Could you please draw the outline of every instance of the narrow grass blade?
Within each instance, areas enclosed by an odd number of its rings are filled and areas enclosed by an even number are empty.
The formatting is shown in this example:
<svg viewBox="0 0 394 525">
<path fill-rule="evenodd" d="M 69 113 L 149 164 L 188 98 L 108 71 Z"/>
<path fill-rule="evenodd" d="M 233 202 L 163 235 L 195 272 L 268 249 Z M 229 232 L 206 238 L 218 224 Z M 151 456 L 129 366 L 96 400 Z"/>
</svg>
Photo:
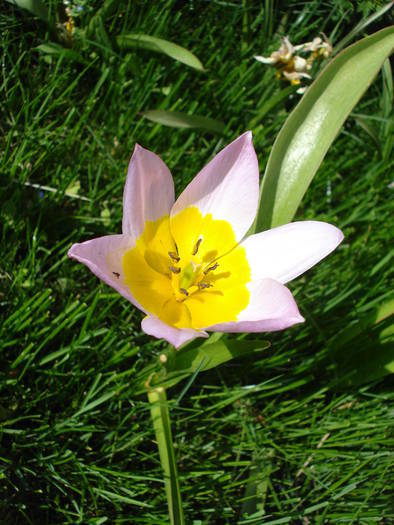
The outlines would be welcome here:
<svg viewBox="0 0 394 525">
<path fill-rule="evenodd" d="M 159 38 L 144 34 L 139 34 L 129 33 L 127 34 L 119 35 L 116 39 L 118 46 L 123 49 L 135 48 L 148 50 L 164 54 L 197 70 L 204 71 L 204 67 L 198 58 L 192 53 L 186 49 L 172 42 Z"/>
<path fill-rule="evenodd" d="M 389 27 L 361 40 L 343 51 L 325 68 L 309 89 L 286 121 L 273 146 L 262 185 L 260 203 L 256 224 L 256 232 L 291 222 L 304 195 L 328 149 L 335 138 L 348 115 L 372 81 L 386 58 L 392 51 L 394 44 L 394 27 Z"/>
<path fill-rule="evenodd" d="M 382 146 L 380 141 L 379 138 L 378 130 L 376 128 L 373 124 L 368 122 L 367 119 L 363 118 L 363 116 L 359 116 L 354 118 L 358 126 L 362 129 L 363 129 L 366 134 L 367 133 L 374 143 L 379 154 L 383 153 L 382 152 Z"/>
<path fill-rule="evenodd" d="M 384 63 L 382 68 L 383 78 L 383 116 L 388 120 L 382 125 L 383 145 L 383 158 L 386 162 L 390 159 L 393 144 L 392 135 L 393 123 L 393 119 L 391 118 L 393 106 L 393 76 L 389 58 L 387 58 Z"/>
<path fill-rule="evenodd" d="M 181 112 L 161 110 L 149 110 L 143 113 L 145 117 L 153 122 L 161 124 L 166 126 L 178 128 L 198 128 L 213 132 L 214 133 L 222 134 L 226 125 L 223 122 L 202 116 L 194 115 L 190 115 Z"/>
<path fill-rule="evenodd" d="M 341 50 L 347 45 L 360 33 L 367 27 L 378 19 L 382 16 L 393 7 L 394 2 L 390 1 L 379 9 L 374 13 L 368 17 L 361 20 L 342 40 L 335 45 L 334 49 L 334 53 L 337 53 Z"/>
<path fill-rule="evenodd" d="M 165 390 L 161 387 L 148 391 L 148 398 L 150 405 L 152 421 L 159 451 L 160 459 L 164 474 L 164 478 L 171 525 L 184 525 L 184 520 L 178 475 L 172 438 L 170 419 Z"/>
</svg>

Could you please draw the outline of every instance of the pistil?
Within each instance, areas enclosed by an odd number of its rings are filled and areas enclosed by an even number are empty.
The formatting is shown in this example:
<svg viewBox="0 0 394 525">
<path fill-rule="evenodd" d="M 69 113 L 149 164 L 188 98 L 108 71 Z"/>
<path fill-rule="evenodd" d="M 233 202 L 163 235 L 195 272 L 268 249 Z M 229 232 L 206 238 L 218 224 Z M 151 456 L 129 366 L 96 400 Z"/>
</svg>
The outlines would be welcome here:
<svg viewBox="0 0 394 525">
<path fill-rule="evenodd" d="M 195 293 L 200 292 L 213 287 L 213 283 L 203 282 L 204 278 L 210 272 L 212 272 L 220 265 L 216 262 L 210 265 L 202 265 L 200 257 L 195 257 L 198 253 L 203 240 L 201 236 L 195 244 L 191 254 L 191 260 L 185 264 L 185 260 L 181 262 L 177 246 L 175 245 L 176 251 L 168 251 L 168 255 L 173 263 L 168 267 L 172 274 L 171 278 L 174 297 L 178 302 L 182 302 Z"/>
</svg>

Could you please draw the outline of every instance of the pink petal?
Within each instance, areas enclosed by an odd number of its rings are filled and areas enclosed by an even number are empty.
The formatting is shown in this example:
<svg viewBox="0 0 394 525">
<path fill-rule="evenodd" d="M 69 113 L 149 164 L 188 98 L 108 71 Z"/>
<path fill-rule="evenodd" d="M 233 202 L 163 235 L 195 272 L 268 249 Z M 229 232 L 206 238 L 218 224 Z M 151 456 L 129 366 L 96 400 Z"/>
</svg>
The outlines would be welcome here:
<svg viewBox="0 0 394 525">
<path fill-rule="evenodd" d="M 303 322 L 304 318 L 300 314 L 297 305 L 290 291 L 280 283 L 272 279 L 262 279 L 260 281 L 249 283 L 250 299 L 249 305 L 240 313 L 236 322 L 223 323 L 208 327 L 206 330 L 229 332 L 265 332 L 281 330 L 289 327 L 295 324 Z"/>
<path fill-rule="evenodd" d="M 136 239 L 141 235 L 146 221 L 153 221 L 169 214 L 174 201 L 174 186 L 172 177 L 169 170 L 165 164 L 158 156 L 136 144 L 132 157 L 129 164 L 128 173 L 124 189 L 123 200 L 123 221 L 122 228 L 123 234 L 128 235 Z"/>
<path fill-rule="evenodd" d="M 125 252 L 133 246 L 133 242 L 131 238 L 125 235 L 111 235 L 93 239 L 82 243 L 73 244 L 68 252 L 68 256 L 84 264 L 100 279 L 113 288 L 137 307 L 143 311 L 145 311 L 139 304 L 131 294 L 129 288 L 125 285 L 122 264 L 122 258 Z"/>
<path fill-rule="evenodd" d="M 305 221 L 303 222 L 295 222 L 250 236 L 242 242 L 242 246 L 246 249 L 248 261 L 251 269 L 251 280 L 257 280 L 265 278 L 271 278 L 283 283 L 290 281 L 306 271 L 334 250 L 343 239 L 343 233 L 337 228 L 327 223 L 314 221 Z"/>
<path fill-rule="evenodd" d="M 207 333 L 203 331 L 199 331 L 191 329 L 179 329 L 171 326 L 165 323 L 156 317 L 148 316 L 143 319 L 141 325 L 143 331 L 148 334 L 157 338 L 162 338 L 166 340 L 176 348 L 180 347 L 181 345 L 198 337 L 208 337 Z"/>
<path fill-rule="evenodd" d="M 216 155 L 198 174 L 186 188 L 179 197 L 172 208 L 171 217 L 188 207 L 195 206 L 200 210 L 202 216 L 212 214 L 213 218 L 226 220 L 232 225 L 237 241 L 241 240 L 251 225 L 256 215 L 259 193 L 259 178 L 258 163 L 252 142 L 252 132 L 246 132 Z"/>
</svg>

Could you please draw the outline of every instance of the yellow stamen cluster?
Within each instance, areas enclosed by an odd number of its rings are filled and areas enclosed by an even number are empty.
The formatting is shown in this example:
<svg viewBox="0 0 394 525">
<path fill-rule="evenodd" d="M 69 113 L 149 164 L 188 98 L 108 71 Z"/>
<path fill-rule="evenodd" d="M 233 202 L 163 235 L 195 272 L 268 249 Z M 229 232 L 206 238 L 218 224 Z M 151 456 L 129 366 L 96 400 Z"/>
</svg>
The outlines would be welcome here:
<svg viewBox="0 0 394 525">
<path fill-rule="evenodd" d="M 173 292 L 176 301 L 181 302 L 194 293 L 212 287 L 212 283 L 204 281 L 208 273 L 213 271 L 220 265 L 216 262 L 212 264 L 213 260 L 208 264 L 202 264 L 198 257 L 199 249 L 203 239 L 200 237 L 195 244 L 191 254 L 190 261 L 183 265 L 176 246 L 176 252 L 170 251 L 168 253 L 172 264 L 169 265 L 170 275 Z"/>
<path fill-rule="evenodd" d="M 154 221 L 146 221 L 144 229 L 134 246 L 123 255 L 122 266 L 125 284 L 135 299 L 148 314 L 156 316 L 166 324 L 179 328 L 189 328 L 198 329 L 219 323 L 236 321 L 238 313 L 246 307 L 249 301 L 249 291 L 246 284 L 250 281 L 250 271 L 245 249 L 238 245 L 231 225 L 226 221 L 213 218 L 211 214 L 202 215 L 197 207 L 188 207 L 172 217 L 164 216 Z"/>
</svg>

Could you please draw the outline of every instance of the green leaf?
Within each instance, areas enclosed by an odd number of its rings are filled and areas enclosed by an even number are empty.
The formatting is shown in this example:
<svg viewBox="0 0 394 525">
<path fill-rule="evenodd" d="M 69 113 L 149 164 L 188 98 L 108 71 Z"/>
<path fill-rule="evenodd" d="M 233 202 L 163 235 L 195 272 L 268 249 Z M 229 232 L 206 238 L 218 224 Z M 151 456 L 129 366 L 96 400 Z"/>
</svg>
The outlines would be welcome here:
<svg viewBox="0 0 394 525">
<path fill-rule="evenodd" d="M 256 221 L 256 231 L 260 231 L 287 223 L 292 220 L 305 193 L 331 144 L 340 130 L 345 120 L 376 75 L 385 59 L 392 51 L 394 44 L 394 27 L 389 27 L 361 40 L 343 51 L 327 65 L 308 90 L 286 121 L 274 144 L 268 162 L 262 186 L 258 215 Z"/>
<path fill-rule="evenodd" d="M 173 443 L 168 405 L 165 390 L 160 387 L 148 391 L 148 398 L 150 405 L 151 416 L 160 458 L 161 465 L 163 470 L 165 487 L 167 498 L 170 521 L 171 525 L 184 525 L 184 519 L 179 480 Z"/>
<path fill-rule="evenodd" d="M 156 123 L 171 127 L 182 128 L 198 128 L 207 130 L 215 133 L 222 134 L 226 125 L 223 122 L 209 118 L 196 115 L 190 115 L 181 112 L 161 110 L 148 110 L 142 114 L 148 119 Z"/>
<path fill-rule="evenodd" d="M 378 379 L 394 372 L 394 324 L 393 320 L 394 310 L 394 299 L 392 299 L 375 308 L 365 316 L 357 320 L 333 337 L 329 343 L 330 357 L 334 362 L 338 371 L 337 376 L 333 383 L 337 386 L 355 386 Z"/>
<path fill-rule="evenodd" d="M 35 16 L 48 23 L 50 22 L 48 9 L 45 4 L 40 0 L 6 0 L 11 4 L 28 11 Z"/>
<path fill-rule="evenodd" d="M 182 47 L 169 41 L 159 38 L 144 34 L 136 34 L 130 33 L 128 34 L 119 35 L 116 39 L 118 46 L 122 49 L 127 49 L 131 48 L 144 49 L 164 54 L 197 70 L 204 71 L 204 67 L 198 58 L 193 53 Z"/>
<path fill-rule="evenodd" d="M 380 306 L 375 308 L 365 316 L 359 319 L 342 330 L 331 339 L 329 346 L 332 351 L 337 351 L 348 345 L 352 339 L 356 338 L 364 332 L 368 330 L 374 325 L 379 323 L 387 319 L 394 314 L 394 299 L 390 299 L 389 301 L 385 302 Z"/>
<path fill-rule="evenodd" d="M 81 63 L 86 65 L 87 63 L 81 56 L 78 52 L 64 47 L 63 46 L 53 42 L 49 42 L 39 45 L 35 49 L 44 54 L 54 56 L 60 57 L 64 57 L 65 59 Z"/>
<path fill-rule="evenodd" d="M 216 367 L 236 358 L 261 352 L 270 346 L 270 342 L 263 340 L 241 340 L 229 339 L 226 337 L 221 337 L 217 340 L 211 343 L 211 339 L 205 343 L 196 347 L 196 341 L 193 345 L 188 345 L 185 349 L 176 351 L 174 350 L 167 355 L 167 361 L 165 364 L 165 376 L 160 377 L 160 385 L 168 387 L 176 384 L 183 379 L 193 374 L 208 370 Z"/>
</svg>

